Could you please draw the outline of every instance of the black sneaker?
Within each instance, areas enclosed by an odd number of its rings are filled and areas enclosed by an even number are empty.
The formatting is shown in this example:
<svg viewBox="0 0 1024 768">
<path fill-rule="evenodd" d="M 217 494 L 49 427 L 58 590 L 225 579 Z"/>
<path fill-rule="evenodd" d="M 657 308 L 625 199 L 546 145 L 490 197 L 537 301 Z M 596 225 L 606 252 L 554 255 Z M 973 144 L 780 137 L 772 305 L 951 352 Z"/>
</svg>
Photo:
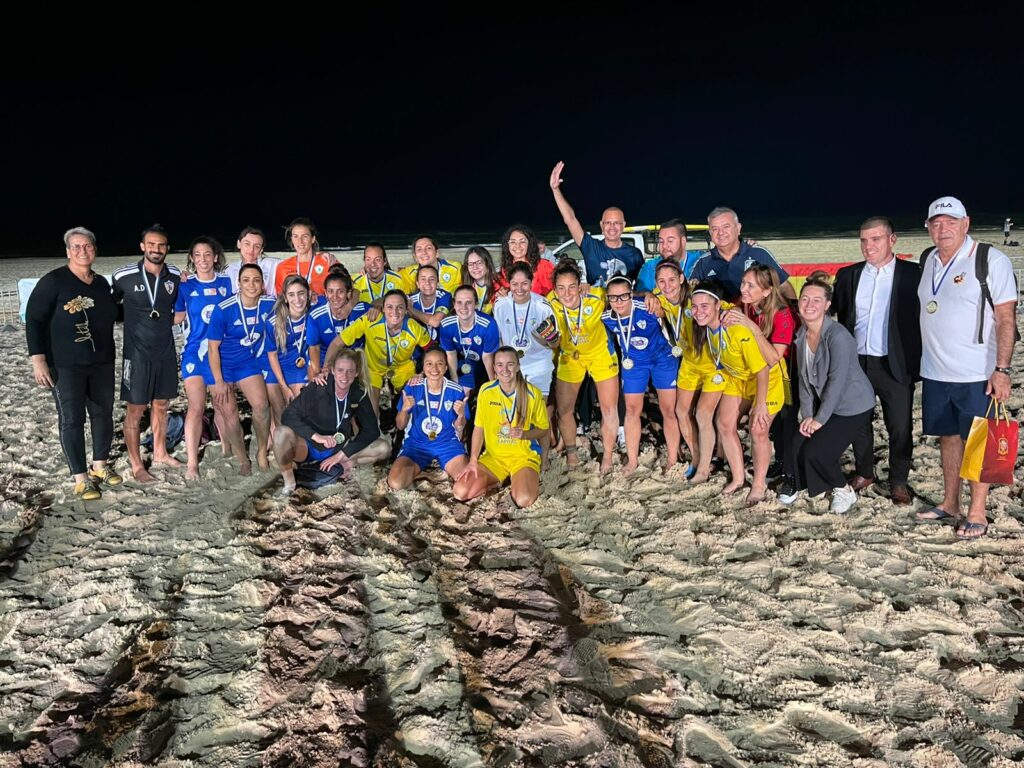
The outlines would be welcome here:
<svg viewBox="0 0 1024 768">
<path fill-rule="evenodd" d="M 795 477 L 788 475 L 784 475 L 782 481 L 777 489 L 777 494 L 780 501 L 784 504 L 791 504 L 795 499 L 797 495 L 796 481 Z"/>
<path fill-rule="evenodd" d="M 784 473 L 783 465 L 781 461 L 773 461 L 769 466 L 767 472 L 766 479 L 773 480 L 781 477 Z"/>
</svg>

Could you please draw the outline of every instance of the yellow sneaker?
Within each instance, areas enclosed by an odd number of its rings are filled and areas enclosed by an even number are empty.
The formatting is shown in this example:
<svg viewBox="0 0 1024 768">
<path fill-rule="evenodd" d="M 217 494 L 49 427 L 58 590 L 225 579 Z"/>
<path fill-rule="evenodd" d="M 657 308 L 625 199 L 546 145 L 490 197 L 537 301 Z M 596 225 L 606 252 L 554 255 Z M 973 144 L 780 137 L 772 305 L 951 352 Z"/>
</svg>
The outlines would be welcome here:
<svg viewBox="0 0 1024 768">
<path fill-rule="evenodd" d="M 101 498 L 101 493 L 97 487 L 90 481 L 76 483 L 74 487 L 74 494 L 84 501 L 91 500 L 97 500 Z"/>
<path fill-rule="evenodd" d="M 89 474 L 90 478 L 98 482 L 113 486 L 119 485 L 123 482 L 123 478 L 109 467 L 105 466 L 99 470 L 90 470 Z"/>
</svg>

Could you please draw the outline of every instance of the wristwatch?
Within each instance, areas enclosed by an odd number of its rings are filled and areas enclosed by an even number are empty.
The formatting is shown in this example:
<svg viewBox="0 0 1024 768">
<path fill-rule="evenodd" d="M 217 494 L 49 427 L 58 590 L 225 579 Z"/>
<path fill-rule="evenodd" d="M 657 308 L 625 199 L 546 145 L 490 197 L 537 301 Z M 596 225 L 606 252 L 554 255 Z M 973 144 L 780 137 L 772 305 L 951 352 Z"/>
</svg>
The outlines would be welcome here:
<svg viewBox="0 0 1024 768">
<path fill-rule="evenodd" d="M 994 368 L 994 372 L 1004 374 L 1008 376 L 1012 376 L 1012 368 L 1008 367 L 998 367 L 998 366 Z"/>
</svg>

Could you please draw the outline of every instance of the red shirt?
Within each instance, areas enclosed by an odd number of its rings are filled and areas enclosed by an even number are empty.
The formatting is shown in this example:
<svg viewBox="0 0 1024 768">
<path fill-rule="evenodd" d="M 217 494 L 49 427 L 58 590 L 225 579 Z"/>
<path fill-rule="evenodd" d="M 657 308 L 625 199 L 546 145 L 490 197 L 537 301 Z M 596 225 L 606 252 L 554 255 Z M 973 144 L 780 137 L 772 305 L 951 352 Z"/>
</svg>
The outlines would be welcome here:
<svg viewBox="0 0 1024 768">
<path fill-rule="evenodd" d="M 771 332 L 765 335 L 772 344 L 782 344 L 786 346 L 782 357 L 789 362 L 790 352 L 799 323 L 791 308 L 787 305 L 776 312 L 773 321 Z M 759 324 L 759 314 L 751 305 L 744 305 L 745 312 L 750 319 Z"/>
<path fill-rule="evenodd" d="M 300 271 L 297 255 L 282 260 L 278 266 L 275 275 L 275 289 L 279 296 L 283 291 L 283 283 L 289 275 L 298 274 L 309 281 L 311 291 L 321 297 L 325 295 L 324 281 L 328 275 L 329 269 L 334 262 L 333 256 L 326 253 L 316 253 L 311 262 L 304 263 Z"/>
<path fill-rule="evenodd" d="M 553 278 L 554 265 L 550 262 L 544 259 L 540 259 L 537 266 L 533 271 L 532 292 L 545 298 L 554 289 Z M 495 282 L 498 287 L 505 290 L 509 290 L 509 283 L 503 270 L 497 277 Z"/>
</svg>

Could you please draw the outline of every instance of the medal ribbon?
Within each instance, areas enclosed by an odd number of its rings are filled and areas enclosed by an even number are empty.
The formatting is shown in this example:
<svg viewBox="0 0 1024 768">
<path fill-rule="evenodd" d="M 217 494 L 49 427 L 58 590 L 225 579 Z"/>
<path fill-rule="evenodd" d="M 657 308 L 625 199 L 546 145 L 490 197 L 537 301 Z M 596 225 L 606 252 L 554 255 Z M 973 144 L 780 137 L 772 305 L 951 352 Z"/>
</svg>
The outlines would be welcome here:
<svg viewBox="0 0 1024 768">
<path fill-rule="evenodd" d="M 302 357 L 304 353 L 304 346 L 307 328 L 311 319 L 307 309 L 307 312 L 305 315 L 301 334 L 296 344 L 298 357 Z M 295 333 L 294 322 L 289 316 L 288 322 L 289 320 L 290 329 L 293 334 Z"/>
<path fill-rule="evenodd" d="M 528 322 L 532 301 L 528 300 L 521 333 L 520 333 L 516 309 L 516 303 L 513 298 L 512 308 L 516 347 L 524 347 L 528 346 Z"/>
<path fill-rule="evenodd" d="M 151 313 L 156 311 L 155 303 L 160 285 L 160 278 L 162 271 L 154 277 L 154 286 L 151 293 L 150 289 L 147 270 L 143 267 L 141 271 L 144 285 L 149 302 L 151 306 Z"/>
<path fill-rule="evenodd" d="M 626 330 L 623 329 L 622 318 L 616 313 L 616 320 L 620 337 L 623 341 L 623 356 L 629 359 L 630 351 L 630 342 L 633 331 L 633 318 L 634 314 L 631 310 L 630 314 L 628 326 Z"/>
<path fill-rule="evenodd" d="M 583 312 L 583 300 L 581 296 L 580 306 L 577 311 L 577 320 L 576 329 L 577 333 L 573 335 L 569 319 L 568 311 L 564 304 L 562 304 L 563 313 L 564 315 L 571 342 L 574 347 L 578 347 L 578 339 L 580 338 L 581 332 Z"/>
<path fill-rule="evenodd" d="M 946 266 L 942 272 L 937 285 L 935 281 L 936 267 L 941 263 L 937 256 L 933 263 L 933 267 L 931 279 L 932 293 L 934 298 L 937 294 L 946 277 L 957 260 L 957 256 L 954 256 Z M 974 253 L 977 243 L 972 246 L 971 253 L 968 258 Z"/>
<path fill-rule="evenodd" d="M 715 341 L 714 345 L 709 343 L 709 348 L 713 348 L 715 350 L 710 352 L 712 358 L 716 365 L 716 370 L 720 371 L 724 369 L 721 362 L 722 355 L 721 342 L 721 338 L 723 331 L 723 327 L 720 327 L 715 331 L 708 330 L 709 342 L 712 334 L 715 334 Z"/>
<path fill-rule="evenodd" d="M 247 341 L 249 342 L 248 347 L 251 354 L 255 355 L 255 350 L 252 345 L 254 344 L 256 336 L 255 333 L 256 320 L 258 319 L 259 305 L 259 301 L 257 298 L 257 304 L 254 310 L 254 321 L 252 330 L 250 332 L 245 312 L 245 308 L 242 302 L 240 293 L 237 297 L 237 302 L 242 325 Z"/>
<path fill-rule="evenodd" d="M 517 391 L 515 391 L 510 395 L 505 394 L 502 389 L 502 393 L 505 397 L 510 399 L 511 405 L 511 409 L 507 409 L 503 401 L 502 404 L 502 413 L 507 423 L 511 426 L 515 415 L 517 395 Z"/>
<path fill-rule="evenodd" d="M 469 359 L 467 352 L 472 348 L 472 339 L 471 337 L 467 346 L 461 325 L 461 319 L 458 319 L 456 325 L 459 334 L 460 348 L 461 356 L 468 361 Z M 476 325 L 476 317 L 474 313 L 473 324 L 470 330 L 470 334 Z"/>
<path fill-rule="evenodd" d="M 335 397 L 336 427 L 336 432 L 340 432 L 342 423 L 348 418 L 348 393 L 340 402 L 342 404 L 339 408 L 339 401 L 336 394 Z"/>
</svg>

